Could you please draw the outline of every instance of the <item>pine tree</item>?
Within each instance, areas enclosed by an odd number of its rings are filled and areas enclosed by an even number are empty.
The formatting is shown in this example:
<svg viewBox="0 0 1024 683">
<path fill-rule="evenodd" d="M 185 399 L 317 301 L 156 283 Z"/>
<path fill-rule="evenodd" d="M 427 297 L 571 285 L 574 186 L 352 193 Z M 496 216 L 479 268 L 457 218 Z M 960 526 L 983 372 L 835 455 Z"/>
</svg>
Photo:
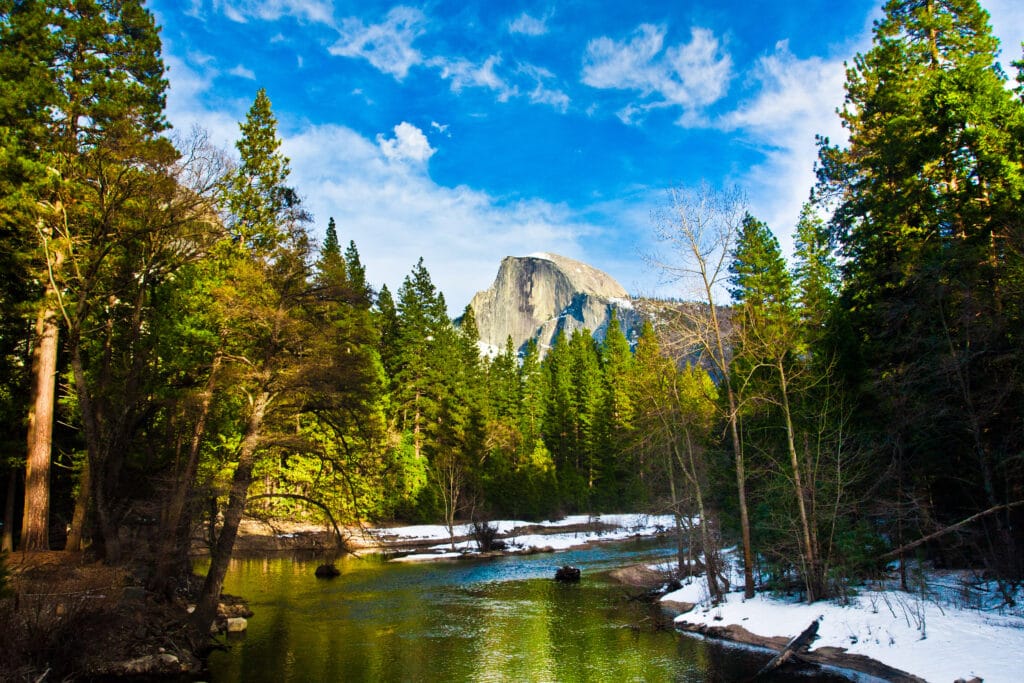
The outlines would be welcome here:
<svg viewBox="0 0 1024 683">
<path fill-rule="evenodd" d="M 840 116 L 850 135 L 848 147 L 821 145 L 818 196 L 836 206 L 831 226 L 844 255 L 842 303 L 853 341 L 844 364 L 863 392 L 864 422 L 897 472 L 920 474 L 912 482 L 899 475 L 897 497 L 908 501 L 907 487 L 926 488 L 915 498 L 948 502 L 940 514 L 951 521 L 976 508 L 970 499 L 987 508 L 1009 500 L 1021 477 L 1005 465 L 1020 440 L 1004 438 L 1012 432 L 1021 388 L 1017 382 L 1008 390 L 1005 380 L 1021 367 L 1019 310 L 1014 283 L 1021 271 L 1020 210 L 1024 179 L 1019 132 L 1024 110 L 1006 86 L 1006 78 L 996 62 L 998 43 L 989 26 L 987 13 L 973 0 L 890 0 L 876 25 L 873 46 L 848 69 L 846 103 Z M 1000 551 L 994 559 L 1002 574 L 1024 575 L 1020 560 Z M 997 515 L 998 547 L 1013 548 L 1009 518 Z"/>
<path fill-rule="evenodd" d="M 325 239 L 320 251 L 322 260 L 340 258 L 341 254 L 340 245 L 335 221 L 333 217 L 330 217 L 326 228 Z"/>
<path fill-rule="evenodd" d="M 373 305 L 373 290 L 367 281 L 365 267 L 362 263 L 359 252 L 354 241 L 350 240 L 349 244 L 344 253 L 344 258 L 347 276 L 354 296 L 353 302 L 358 306 L 368 309 Z"/>
<path fill-rule="evenodd" d="M 792 272 L 803 337 L 811 349 L 820 346 L 833 319 L 839 285 L 838 265 L 833 254 L 827 226 L 824 220 L 815 214 L 813 204 L 807 203 L 802 207 L 794 238 L 795 250 L 795 262 Z"/>
<path fill-rule="evenodd" d="M 820 599 L 825 593 L 823 566 L 811 503 L 814 498 L 813 484 L 797 453 L 797 427 L 794 416 L 794 396 L 798 393 L 797 380 L 805 374 L 802 359 L 804 347 L 793 302 L 794 293 L 791 279 L 776 238 L 764 223 L 746 214 L 730 267 L 731 293 L 736 304 L 740 327 L 735 370 L 744 375 L 737 383 L 747 388 L 748 401 L 755 406 L 761 402 L 779 409 L 779 419 L 785 437 L 784 446 L 789 462 L 787 476 L 791 478 L 797 510 L 803 574 L 809 601 Z M 773 451 L 770 441 L 762 450 Z"/>
<path fill-rule="evenodd" d="M 106 255 L 102 249 L 89 250 L 110 241 L 114 224 L 123 219 L 132 198 L 147 189 L 140 166 L 166 165 L 173 161 L 169 144 L 156 137 L 163 129 L 164 81 L 159 38 L 152 17 L 137 0 L 116 3 L 8 2 L 0 6 L 0 135 L 18 176 L 14 199 L 23 213 L 18 220 L 31 223 L 39 239 L 35 267 L 37 279 L 45 284 L 37 309 L 26 475 L 27 487 L 22 543 L 27 550 L 48 548 L 49 472 L 59 324 L 58 293 L 65 299 L 63 309 L 73 351 L 95 283 L 69 276 L 63 262 L 73 256 L 77 267 L 72 272 L 97 273 Z M 103 205 L 121 207 L 121 213 L 98 220 L 90 208 Z M 92 182 L 100 172 L 120 181 L 115 185 Z M 84 427 L 98 439 L 88 413 Z M 113 168 L 135 169 L 119 179 Z M 83 374 L 76 374 L 76 390 L 82 392 Z M 98 455 L 90 448 L 90 460 Z"/>
<path fill-rule="evenodd" d="M 617 310 L 612 307 L 605 336 L 599 348 L 603 399 L 597 420 L 597 445 L 600 468 L 605 474 L 600 499 L 604 504 L 617 508 L 624 508 L 635 502 L 638 495 L 636 476 L 637 470 L 626 446 L 632 437 L 634 409 L 627 385 L 633 369 L 633 356 L 619 320 Z"/>
<path fill-rule="evenodd" d="M 306 218 L 293 191 L 281 184 L 288 180 L 287 160 L 280 156 L 275 119 L 265 92 L 260 90 L 241 127 L 242 136 L 237 145 L 242 159 L 226 196 L 232 242 L 224 246 L 227 274 L 214 299 L 226 344 L 225 352 L 238 375 L 232 388 L 240 393 L 244 409 L 240 417 L 241 433 L 222 526 L 211 553 L 211 561 L 192 621 L 200 630 L 208 629 L 213 618 L 259 456 L 266 447 L 265 434 L 280 425 L 284 430 L 294 430 L 295 412 L 309 394 L 332 391 L 331 356 L 322 352 L 321 342 L 333 321 L 309 310 L 316 297 L 310 295 L 308 264 L 311 248 L 304 224 Z"/>
</svg>

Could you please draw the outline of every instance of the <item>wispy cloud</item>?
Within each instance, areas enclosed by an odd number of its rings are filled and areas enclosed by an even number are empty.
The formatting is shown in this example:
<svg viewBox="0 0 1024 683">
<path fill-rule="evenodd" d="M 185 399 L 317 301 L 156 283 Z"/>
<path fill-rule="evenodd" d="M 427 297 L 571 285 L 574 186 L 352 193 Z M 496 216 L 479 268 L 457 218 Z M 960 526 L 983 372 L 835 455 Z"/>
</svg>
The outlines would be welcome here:
<svg viewBox="0 0 1024 683">
<path fill-rule="evenodd" d="M 228 71 L 229 74 L 241 78 L 251 80 L 256 80 L 255 72 L 243 65 L 239 64 Z"/>
<path fill-rule="evenodd" d="M 531 36 L 540 36 L 548 33 L 547 21 L 551 15 L 545 15 L 539 19 L 524 12 L 509 23 L 508 29 L 510 33 Z"/>
<path fill-rule="evenodd" d="M 548 69 L 530 64 L 521 64 L 518 70 L 523 76 L 534 81 L 535 85 L 532 89 L 527 89 L 527 95 L 532 103 L 548 105 L 564 113 L 569 109 L 570 97 L 560 89 L 548 87 L 548 83 L 555 79 L 554 74 Z"/>
<path fill-rule="evenodd" d="M 753 210 L 773 228 L 785 248 L 791 248 L 791 237 L 801 205 L 807 200 L 815 179 L 813 170 L 817 152 L 815 134 L 827 135 L 834 142 L 842 142 L 846 135 L 834 110 L 842 104 L 844 95 L 845 69 L 843 59 L 815 57 L 800 59 L 791 52 L 787 41 L 780 41 L 772 52 L 762 55 L 753 66 L 749 76 L 753 94 L 735 109 L 706 124 L 711 127 L 738 135 L 762 151 L 762 161 L 743 171 L 735 180 L 748 190 Z"/>
<path fill-rule="evenodd" d="M 633 121 L 636 114 L 654 108 L 673 106 L 686 110 L 704 107 L 717 101 L 726 94 L 732 74 L 732 58 L 711 30 L 698 27 L 691 28 L 690 42 L 665 46 L 665 27 L 642 23 L 628 40 L 620 41 L 607 37 L 600 37 L 589 42 L 583 59 L 582 82 L 594 88 L 638 91 L 642 101 L 630 103 L 619 115 L 626 121 Z"/>
<path fill-rule="evenodd" d="M 339 29 L 340 37 L 329 49 L 330 53 L 337 56 L 364 59 L 379 70 L 401 80 L 408 74 L 409 69 L 423 62 L 423 55 L 413 46 L 413 42 L 425 32 L 426 16 L 417 8 L 399 6 L 390 10 L 382 23 L 367 25 L 360 18 L 350 17 L 343 20 Z"/>
<path fill-rule="evenodd" d="M 484 88 L 494 92 L 499 102 L 507 102 L 513 98 L 524 97 L 533 103 L 550 106 L 565 114 L 571 101 L 567 93 L 549 84 L 555 80 L 554 74 L 548 69 L 527 63 L 518 63 L 505 67 L 501 55 L 490 55 L 481 65 L 462 58 L 453 59 L 442 57 L 431 58 L 426 64 L 437 69 L 441 78 L 450 82 L 452 92 L 459 93 L 468 88 Z"/>
<path fill-rule="evenodd" d="M 300 20 L 331 25 L 334 20 L 334 9 L 332 0 L 213 0 L 212 6 L 234 22 L 245 23 L 252 18 L 267 21 L 275 21 L 283 17 L 294 17 Z M 195 12 L 202 2 L 193 0 L 192 9 Z"/>
<path fill-rule="evenodd" d="M 491 55 L 480 65 L 463 58 L 451 59 L 443 57 L 435 57 L 428 61 L 428 65 L 437 68 L 441 78 L 450 81 L 451 90 L 457 94 L 467 87 L 481 87 L 495 91 L 499 101 L 505 101 L 518 93 L 517 89 L 496 73 L 496 68 L 502 63 L 501 55 Z"/>
</svg>

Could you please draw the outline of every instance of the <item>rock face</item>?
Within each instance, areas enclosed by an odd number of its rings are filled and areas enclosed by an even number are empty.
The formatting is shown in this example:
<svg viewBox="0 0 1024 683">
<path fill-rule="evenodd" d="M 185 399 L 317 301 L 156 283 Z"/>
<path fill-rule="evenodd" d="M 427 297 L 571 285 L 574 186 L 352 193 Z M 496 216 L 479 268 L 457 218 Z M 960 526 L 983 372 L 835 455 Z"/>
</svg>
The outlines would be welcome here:
<svg viewBox="0 0 1024 683">
<path fill-rule="evenodd" d="M 627 338 L 634 339 L 639 333 L 642 318 L 634 311 L 629 295 L 623 287 L 610 276 L 584 263 L 551 253 L 524 257 L 507 257 L 502 261 L 496 279 L 489 289 L 477 293 L 471 302 L 482 342 L 495 351 L 503 350 L 510 335 L 517 350 L 522 351 L 528 339 L 536 339 L 542 355 L 549 349 L 559 331 L 564 330 L 567 335 L 578 329 L 589 329 L 599 341 L 604 338 L 612 308 L 616 309 Z"/>
</svg>

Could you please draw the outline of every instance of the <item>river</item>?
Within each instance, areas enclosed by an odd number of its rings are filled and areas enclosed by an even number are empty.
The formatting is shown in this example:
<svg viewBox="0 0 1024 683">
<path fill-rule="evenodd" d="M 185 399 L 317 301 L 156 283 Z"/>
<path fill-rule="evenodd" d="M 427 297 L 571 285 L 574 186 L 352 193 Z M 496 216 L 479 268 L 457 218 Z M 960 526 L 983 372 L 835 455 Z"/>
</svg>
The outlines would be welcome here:
<svg viewBox="0 0 1024 683">
<path fill-rule="evenodd" d="M 212 653 L 208 664 L 213 683 L 311 681 L 683 681 L 687 682 L 740 681 L 749 678 L 765 660 L 764 655 L 684 636 L 672 630 L 660 608 L 628 599 L 629 590 L 599 575 L 604 569 L 667 558 L 671 552 L 662 542 L 630 541 L 550 554 L 425 563 L 387 562 L 380 554 L 345 558 L 336 563 L 342 574 L 333 580 L 317 580 L 312 574 L 318 562 L 286 557 L 233 560 L 224 592 L 247 597 L 254 614 L 246 634 L 229 639 L 229 651 Z M 572 564 L 584 570 L 580 584 L 559 585 L 552 578 L 557 565 Z"/>
</svg>

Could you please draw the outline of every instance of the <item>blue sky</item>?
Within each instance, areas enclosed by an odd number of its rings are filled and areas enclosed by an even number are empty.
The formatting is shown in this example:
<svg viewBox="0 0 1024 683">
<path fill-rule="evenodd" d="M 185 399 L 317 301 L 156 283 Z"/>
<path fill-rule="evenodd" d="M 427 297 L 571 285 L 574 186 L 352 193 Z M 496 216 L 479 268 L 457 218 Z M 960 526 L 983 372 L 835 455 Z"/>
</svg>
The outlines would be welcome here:
<svg viewBox="0 0 1024 683">
<path fill-rule="evenodd" d="M 737 186 L 745 193 L 751 212 L 769 223 L 786 249 L 800 207 L 813 183 L 814 135 L 843 138 L 835 110 L 843 101 L 844 61 L 868 47 L 880 3 L 866 0 L 635 2 L 587 0 L 512 3 L 475 0 L 401 4 L 340 0 L 155 0 L 149 4 L 161 26 L 169 80 L 168 119 L 181 133 L 200 125 L 223 147 L 230 148 L 258 88 L 265 88 L 274 106 L 295 186 L 315 218 L 313 233 L 321 237 L 330 216 L 335 217 L 343 243 L 355 239 L 373 285 L 396 289 L 421 255 L 454 314 L 492 281 L 502 257 L 546 251 L 578 258 L 610 273 L 633 294 L 688 295 L 663 281 L 641 256 L 654 248 L 651 213 L 664 204 L 668 187 Z M 982 0 L 1004 45 L 1004 65 L 1020 56 L 1024 30 L 1024 4 L 1012 0 Z"/>
</svg>

